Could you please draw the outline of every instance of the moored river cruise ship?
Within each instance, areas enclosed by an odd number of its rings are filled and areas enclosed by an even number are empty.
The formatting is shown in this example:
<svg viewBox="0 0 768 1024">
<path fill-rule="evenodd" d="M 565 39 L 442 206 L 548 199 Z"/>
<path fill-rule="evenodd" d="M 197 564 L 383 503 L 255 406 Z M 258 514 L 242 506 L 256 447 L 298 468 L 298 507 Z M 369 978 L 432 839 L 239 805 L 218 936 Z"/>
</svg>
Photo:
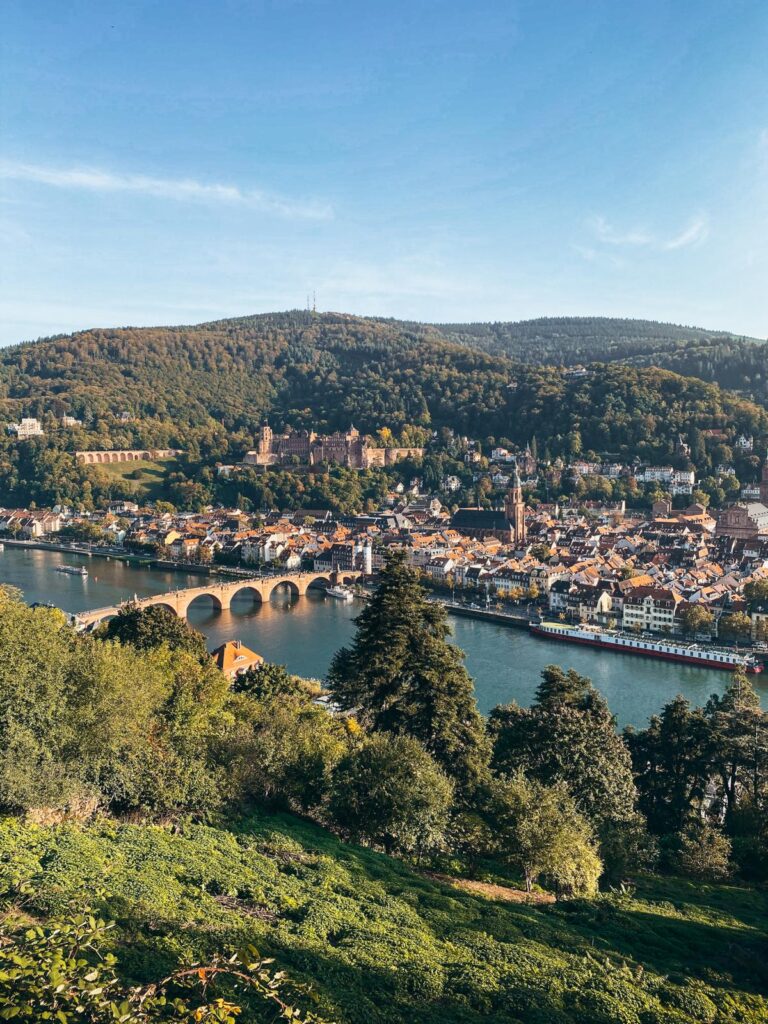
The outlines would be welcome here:
<svg viewBox="0 0 768 1024">
<path fill-rule="evenodd" d="M 533 634 L 549 639 L 591 646 L 626 654 L 658 658 L 727 671 L 742 670 L 749 673 L 759 673 L 763 671 L 763 665 L 755 655 L 722 648 L 711 647 L 669 639 L 653 639 L 643 636 L 636 636 L 586 625 L 575 626 L 563 623 L 542 621 L 530 623 L 530 630 Z"/>
</svg>

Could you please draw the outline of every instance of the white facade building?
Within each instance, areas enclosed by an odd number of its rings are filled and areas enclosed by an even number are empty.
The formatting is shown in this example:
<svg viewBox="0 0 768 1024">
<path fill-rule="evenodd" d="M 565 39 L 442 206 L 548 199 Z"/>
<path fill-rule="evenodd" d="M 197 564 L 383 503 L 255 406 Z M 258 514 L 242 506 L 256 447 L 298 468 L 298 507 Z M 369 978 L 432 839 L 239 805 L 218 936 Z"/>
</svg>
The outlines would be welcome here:
<svg viewBox="0 0 768 1024">
<path fill-rule="evenodd" d="M 8 427 L 9 432 L 15 433 L 19 440 L 43 435 L 44 433 L 42 426 L 37 418 L 22 418 L 19 424 L 10 424 Z"/>
</svg>

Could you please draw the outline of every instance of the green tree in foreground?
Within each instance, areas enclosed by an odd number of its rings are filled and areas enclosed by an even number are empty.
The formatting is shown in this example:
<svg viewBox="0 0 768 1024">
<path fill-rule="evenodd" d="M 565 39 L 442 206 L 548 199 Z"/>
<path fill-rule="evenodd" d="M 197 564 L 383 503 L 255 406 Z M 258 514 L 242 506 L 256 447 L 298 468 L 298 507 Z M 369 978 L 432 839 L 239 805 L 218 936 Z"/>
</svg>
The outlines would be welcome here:
<svg viewBox="0 0 768 1024">
<path fill-rule="evenodd" d="M 122 644 L 129 644 L 140 650 L 149 650 L 167 644 L 170 649 L 187 651 L 203 663 L 209 659 L 204 635 L 189 625 L 185 619 L 178 616 L 170 609 L 159 605 L 152 605 L 143 608 L 133 603 L 122 606 L 117 615 L 102 625 L 96 634 L 99 639 L 116 640 Z"/>
<path fill-rule="evenodd" d="M 638 806 L 645 815 L 650 829 L 656 835 L 677 833 L 683 828 L 691 813 L 699 811 L 705 794 L 709 771 L 709 727 L 701 708 L 691 709 L 689 702 L 679 694 L 662 709 L 661 715 L 653 715 L 647 728 L 639 731 L 628 728 L 624 734 L 630 750 L 639 794 Z"/>
<path fill-rule="evenodd" d="M 333 785 L 329 811 L 334 822 L 355 840 L 377 843 L 389 853 L 396 851 L 421 855 L 442 846 L 453 798 L 453 784 L 419 742 L 410 737 L 379 733 L 371 736 L 339 762 L 333 774 Z"/>
<path fill-rule="evenodd" d="M 527 891 L 544 875 L 558 890 L 567 895 L 594 895 L 603 866 L 596 851 L 593 834 L 588 823 L 578 810 L 564 783 L 548 787 L 519 773 L 510 778 L 500 778 L 494 781 L 491 791 L 490 808 L 495 832 L 498 856 L 524 875 Z"/>
<path fill-rule="evenodd" d="M 572 670 L 565 671 L 557 666 L 548 666 L 544 671 L 534 701 L 528 710 L 512 704 L 495 708 L 489 716 L 489 732 L 493 742 L 493 766 L 499 773 L 512 775 L 520 771 L 546 785 L 564 782 L 579 808 L 598 831 L 608 824 L 630 820 L 634 813 L 635 790 L 629 753 L 621 738 L 616 734 L 615 721 L 603 696 L 592 686 L 591 681 Z"/>
<path fill-rule="evenodd" d="M 768 797 L 768 716 L 761 710 L 760 699 L 749 678 L 744 673 L 736 672 L 722 695 L 713 695 L 706 704 L 705 713 L 709 725 L 708 746 L 709 761 L 712 774 L 718 782 L 719 797 L 723 807 L 726 827 L 730 827 L 732 816 L 741 802 L 746 798 L 756 807 Z"/>
<path fill-rule="evenodd" d="M 284 669 L 273 674 L 257 672 L 256 691 L 249 686 L 247 676 L 243 682 L 243 690 L 232 695 L 229 705 L 228 725 L 220 743 L 218 760 L 226 774 L 231 795 L 264 804 L 306 812 L 319 809 L 326 800 L 334 766 L 347 750 L 347 724 L 316 704 L 305 688 L 282 688 L 285 683 Z M 277 688 L 269 690 L 270 678 Z"/>
<path fill-rule="evenodd" d="M 289 673 L 285 666 L 266 662 L 262 662 L 243 673 L 237 675 L 231 687 L 235 693 L 241 693 L 257 699 L 264 699 L 277 696 L 299 696 L 308 694 L 308 684 L 300 678 Z"/>
<path fill-rule="evenodd" d="M 163 814 L 190 808 L 201 813 L 220 803 L 220 776 L 208 755 L 228 694 L 227 681 L 208 658 L 204 664 L 186 650 L 171 651 L 167 645 L 145 651 L 76 634 L 59 611 L 29 607 L 0 587 L 0 807 L 14 812 L 45 808 L 55 812 L 96 805 L 119 811 L 134 809 Z"/>
<path fill-rule="evenodd" d="M 709 881 L 720 881 L 726 878 L 732 873 L 733 867 L 730 862 L 731 852 L 731 844 L 729 839 L 719 828 L 702 819 L 693 819 L 681 834 L 679 848 L 675 861 L 676 867 L 684 873 L 698 879 Z"/>
<path fill-rule="evenodd" d="M 356 619 L 357 631 L 351 646 L 336 653 L 327 680 L 340 707 L 354 711 L 364 726 L 374 731 L 384 730 L 416 738 L 456 782 L 461 795 L 469 797 L 486 772 L 488 751 L 483 722 L 476 705 L 472 680 L 464 667 L 462 651 L 448 641 L 449 631 L 446 612 L 441 606 L 428 600 L 415 572 L 407 566 L 403 551 L 389 553 L 377 588 L 367 606 Z"/>
</svg>

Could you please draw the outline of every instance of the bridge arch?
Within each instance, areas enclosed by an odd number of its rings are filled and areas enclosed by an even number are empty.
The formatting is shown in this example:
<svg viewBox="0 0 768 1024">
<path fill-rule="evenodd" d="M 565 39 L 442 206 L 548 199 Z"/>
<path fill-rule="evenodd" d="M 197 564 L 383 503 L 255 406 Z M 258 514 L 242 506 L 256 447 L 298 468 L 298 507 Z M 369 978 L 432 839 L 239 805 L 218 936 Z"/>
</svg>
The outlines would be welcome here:
<svg viewBox="0 0 768 1024">
<path fill-rule="evenodd" d="M 101 626 L 105 624 L 112 619 L 116 618 L 118 614 L 118 609 L 106 611 L 103 615 L 91 620 L 86 627 L 86 632 L 94 632 Z"/>
<path fill-rule="evenodd" d="M 292 598 L 297 598 L 306 592 L 306 584 L 303 588 L 294 580 L 286 578 L 279 578 L 274 581 L 270 581 L 271 585 L 265 583 L 265 588 L 264 599 L 268 601 L 277 590 L 281 587 L 287 588 L 290 592 Z"/>
<path fill-rule="evenodd" d="M 213 610 L 220 613 L 224 608 L 224 604 L 219 596 L 212 592 L 205 591 L 194 595 L 187 603 L 183 613 L 184 616 L 188 615 L 191 608 L 196 607 L 201 608 L 206 607 L 209 601 L 213 604 Z"/>
<path fill-rule="evenodd" d="M 330 575 L 317 575 L 309 582 L 306 589 L 320 590 L 324 589 L 332 584 Z"/>
<path fill-rule="evenodd" d="M 230 608 L 235 614 L 238 611 L 237 604 L 241 607 L 250 608 L 260 605 L 264 599 L 261 586 L 257 584 L 245 584 L 230 594 Z"/>
<path fill-rule="evenodd" d="M 177 608 L 171 604 L 167 602 L 157 601 L 159 602 L 153 602 L 150 604 L 144 605 L 144 607 L 156 607 L 165 609 L 171 612 L 175 615 L 179 615 Z"/>
</svg>

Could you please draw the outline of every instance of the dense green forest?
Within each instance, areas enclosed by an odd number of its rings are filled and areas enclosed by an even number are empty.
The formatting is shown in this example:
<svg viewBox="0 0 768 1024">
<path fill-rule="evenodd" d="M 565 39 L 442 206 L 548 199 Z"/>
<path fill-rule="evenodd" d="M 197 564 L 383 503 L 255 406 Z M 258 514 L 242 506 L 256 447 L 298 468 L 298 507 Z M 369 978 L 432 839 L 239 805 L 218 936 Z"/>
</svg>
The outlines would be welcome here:
<svg viewBox="0 0 768 1024">
<path fill-rule="evenodd" d="M 83 418 L 89 427 L 124 410 L 146 422 L 201 426 L 216 420 L 230 430 L 254 430 L 267 414 L 277 427 L 346 428 L 351 420 L 364 432 L 386 425 L 397 431 L 406 424 L 449 426 L 477 437 L 492 434 L 524 437 L 518 421 L 529 416 L 547 416 L 564 404 L 555 434 L 573 428 L 562 417 L 599 417 L 603 410 L 578 403 L 583 392 L 565 379 L 560 371 L 520 365 L 521 352 L 512 360 L 448 341 L 433 327 L 339 315 L 296 312 L 229 320 L 193 327 L 98 330 L 26 344 L 0 352 L 0 406 L 8 416 L 70 413 Z M 696 403 L 709 402 L 713 424 L 740 416 L 747 426 L 757 414 L 747 404 L 737 410 L 733 399 L 697 384 L 639 370 L 622 372 L 597 369 L 586 401 L 603 401 L 620 381 L 622 414 L 646 413 L 649 399 L 659 399 L 654 414 L 666 421 L 668 399 L 680 410 L 672 428 L 683 428 Z M 556 363 L 562 350 L 544 349 L 542 358 L 525 362 Z M 627 393 L 636 387 L 660 394 L 641 394 L 635 411 Z M 596 433 L 586 438 L 587 447 L 600 440 Z"/>
<path fill-rule="evenodd" d="M 143 419 L 154 418 L 183 425 L 201 425 L 215 419 L 231 430 L 256 428 L 268 413 L 277 427 L 285 423 L 319 429 L 348 427 L 352 419 L 361 430 L 373 430 L 385 423 L 397 430 L 402 424 L 444 420 L 448 402 L 455 403 L 459 425 L 479 429 L 479 419 L 473 408 L 488 409 L 490 396 L 501 392 L 510 371 L 505 362 L 445 341 L 429 328 L 406 329 L 383 322 L 332 314 L 318 316 L 296 312 L 222 321 L 193 327 L 91 331 L 16 347 L 0 353 L 0 383 L 6 412 L 21 408 L 30 414 L 71 411 L 89 421 L 125 410 Z"/>
<path fill-rule="evenodd" d="M 768 438 L 768 414 L 759 406 L 714 384 L 653 367 L 626 366 L 620 363 L 593 364 L 586 376 L 574 378 L 564 369 L 513 360 L 449 341 L 432 327 L 338 315 L 297 312 L 244 318 L 190 327 L 92 331 L 23 345 L 0 352 L 0 411 L 9 419 L 35 414 L 44 422 L 46 437 L 20 442 L 6 436 L 0 443 L 0 496 L 3 503 L 100 502 L 110 496 L 130 496 L 129 481 L 74 465 L 74 448 L 180 447 L 187 453 L 181 465 L 168 467 L 163 493 L 177 504 L 206 502 L 234 489 L 214 482 L 213 464 L 236 461 L 255 443 L 255 433 L 266 415 L 274 427 L 338 429 L 353 423 L 365 433 L 387 427 L 407 442 L 430 431 L 452 430 L 490 443 L 502 439 L 523 445 L 535 435 L 541 454 L 568 457 L 591 451 L 627 458 L 672 462 L 679 433 L 691 442 L 699 475 L 705 477 L 733 455 L 728 446 L 740 432 Z M 305 505 L 322 500 L 323 484 L 291 477 L 291 481 L 245 479 L 241 493 L 256 506 L 291 485 L 306 493 Z M 377 498 L 391 481 L 382 475 L 335 502 L 338 509 Z M 721 450 L 702 444 L 701 433 L 718 427 L 727 433 Z M 83 429 L 59 429 L 55 418 L 68 412 L 84 420 Z M 745 481 L 756 467 L 744 466 Z"/>
<path fill-rule="evenodd" d="M 269 978 L 287 969 L 286 999 L 325 1022 L 390 1024 L 497 1021 L 507 1024 L 755 1024 L 766 1019 L 765 882 L 768 872 L 768 720 L 746 676 L 737 676 L 701 709 L 676 698 L 645 729 L 620 735 L 604 699 L 587 678 L 551 665 L 544 672 L 530 708 L 502 705 L 483 720 L 460 651 L 451 644 L 444 609 L 430 602 L 401 555 L 391 555 L 349 646 L 337 653 L 328 681 L 340 714 L 316 703 L 317 687 L 266 663 L 228 683 L 207 655 L 203 638 L 166 609 L 126 607 L 94 635 L 76 634 L 57 610 L 29 607 L 0 587 L 0 1017 L 4 1019 L 106 1022 L 235 1021 L 225 1003 L 244 1005 L 243 1021 L 278 1020 Z M 204 982 L 190 993 L 183 978 Z"/>
<path fill-rule="evenodd" d="M 619 362 L 640 367 L 657 366 L 687 376 L 694 376 L 736 391 L 763 404 L 768 404 L 768 352 L 764 341 L 731 334 L 651 321 L 600 317 L 570 317 L 511 322 L 435 325 L 451 340 L 533 364 L 549 364 L 569 366 L 597 362 Z"/>
</svg>

